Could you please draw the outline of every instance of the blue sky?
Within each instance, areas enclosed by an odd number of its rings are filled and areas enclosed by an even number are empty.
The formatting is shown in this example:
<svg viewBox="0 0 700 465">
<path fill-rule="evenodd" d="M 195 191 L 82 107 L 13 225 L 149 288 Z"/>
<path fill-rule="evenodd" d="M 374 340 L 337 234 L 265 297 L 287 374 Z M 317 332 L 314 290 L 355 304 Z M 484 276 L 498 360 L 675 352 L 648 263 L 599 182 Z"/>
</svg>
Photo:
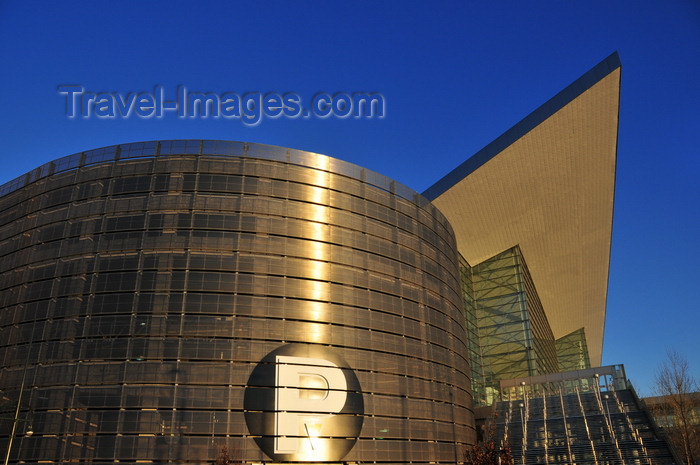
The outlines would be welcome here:
<svg viewBox="0 0 700 465">
<path fill-rule="evenodd" d="M 642 394 L 649 394 L 654 372 L 670 346 L 687 356 L 697 377 L 700 371 L 699 247 L 700 203 L 700 89 L 700 3 L 688 0 L 662 1 L 414 2 L 39 2 L 6 0 L 0 3 L 0 185 L 52 159 L 92 148 L 133 141 L 178 138 L 226 139 L 273 144 L 327 154 L 375 170 L 421 192 L 614 51 L 618 51 L 623 65 L 614 230 L 603 364 L 625 363 L 628 376 Z M 234 119 L 180 119 L 171 113 L 162 118 L 66 118 L 65 99 L 56 90 L 62 84 L 76 84 L 94 92 L 151 92 L 156 84 L 174 96 L 178 85 L 202 92 L 295 92 L 307 100 L 319 92 L 380 92 L 387 102 L 384 119 L 292 118 L 265 119 L 255 127 Z"/>
</svg>

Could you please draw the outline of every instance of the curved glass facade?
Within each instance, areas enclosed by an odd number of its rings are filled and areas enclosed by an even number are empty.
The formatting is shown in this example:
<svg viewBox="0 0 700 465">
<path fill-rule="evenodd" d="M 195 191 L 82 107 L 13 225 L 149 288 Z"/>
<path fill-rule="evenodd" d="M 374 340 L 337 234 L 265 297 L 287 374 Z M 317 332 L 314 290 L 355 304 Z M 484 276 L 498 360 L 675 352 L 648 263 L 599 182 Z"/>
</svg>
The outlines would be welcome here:
<svg viewBox="0 0 700 465">
<path fill-rule="evenodd" d="M 441 213 L 421 196 L 381 175 L 325 156 L 275 147 L 220 141 L 164 141 L 116 146 L 72 155 L 47 164 L 0 187 L 0 451 L 11 445 L 10 463 L 204 463 L 215 460 L 224 445 L 232 458 L 245 463 L 300 461 L 423 463 L 455 463 L 475 437 L 456 246 L 451 228 Z"/>
</svg>

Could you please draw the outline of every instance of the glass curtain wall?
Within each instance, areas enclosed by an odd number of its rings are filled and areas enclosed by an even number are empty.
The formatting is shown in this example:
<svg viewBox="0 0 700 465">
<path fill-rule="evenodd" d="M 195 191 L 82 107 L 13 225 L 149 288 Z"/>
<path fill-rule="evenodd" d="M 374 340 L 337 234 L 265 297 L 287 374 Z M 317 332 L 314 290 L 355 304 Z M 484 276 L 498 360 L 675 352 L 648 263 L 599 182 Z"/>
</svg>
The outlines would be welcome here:
<svg viewBox="0 0 700 465">
<path fill-rule="evenodd" d="M 570 371 L 590 368 L 591 366 L 589 358 L 585 333 L 585 329 L 581 328 L 556 340 L 556 347 L 560 371 Z"/>
<path fill-rule="evenodd" d="M 473 399 L 476 406 L 488 405 L 484 381 L 484 369 L 481 354 L 481 343 L 479 335 L 479 330 L 477 312 L 477 303 L 475 297 L 472 279 L 472 268 L 464 258 L 460 254 L 460 272 L 462 292 L 467 333 L 467 344 L 470 367 Z"/>
<path fill-rule="evenodd" d="M 555 340 L 519 247 L 515 246 L 471 268 L 471 272 L 475 311 L 477 319 L 479 343 L 481 350 L 481 363 L 484 375 L 484 394 L 481 399 L 489 404 L 498 398 L 500 380 L 557 372 L 558 366 L 555 345 Z"/>
</svg>

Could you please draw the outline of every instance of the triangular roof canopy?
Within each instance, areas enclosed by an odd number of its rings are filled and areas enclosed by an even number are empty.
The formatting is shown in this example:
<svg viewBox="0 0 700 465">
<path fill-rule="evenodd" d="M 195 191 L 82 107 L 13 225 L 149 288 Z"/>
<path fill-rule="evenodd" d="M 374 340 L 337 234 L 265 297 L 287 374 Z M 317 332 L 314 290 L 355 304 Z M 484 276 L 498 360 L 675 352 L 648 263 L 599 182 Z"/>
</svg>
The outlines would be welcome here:
<svg viewBox="0 0 700 465">
<path fill-rule="evenodd" d="M 447 216 L 456 233 L 459 251 L 471 265 L 477 264 L 514 245 L 520 246 L 556 339 L 585 326 L 591 363 L 595 366 L 601 363 L 612 227 L 621 67 L 618 55 L 614 53 L 487 146 L 455 169 L 423 193 Z"/>
</svg>

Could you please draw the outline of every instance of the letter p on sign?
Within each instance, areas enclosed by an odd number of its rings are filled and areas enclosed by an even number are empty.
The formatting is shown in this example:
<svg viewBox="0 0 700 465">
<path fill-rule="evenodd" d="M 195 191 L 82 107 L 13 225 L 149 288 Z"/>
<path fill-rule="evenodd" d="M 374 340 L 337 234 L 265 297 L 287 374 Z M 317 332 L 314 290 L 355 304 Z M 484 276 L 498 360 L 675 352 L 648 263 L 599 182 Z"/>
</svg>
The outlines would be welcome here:
<svg viewBox="0 0 700 465">
<path fill-rule="evenodd" d="M 275 434 L 274 453 L 286 454 L 299 452 L 301 441 L 309 441 L 310 449 L 315 449 L 314 439 L 322 434 L 323 419 L 339 412 L 343 409 L 347 398 L 347 383 L 343 371 L 335 364 L 327 360 L 303 357 L 277 355 L 275 359 L 276 363 L 275 424 Z"/>
</svg>

